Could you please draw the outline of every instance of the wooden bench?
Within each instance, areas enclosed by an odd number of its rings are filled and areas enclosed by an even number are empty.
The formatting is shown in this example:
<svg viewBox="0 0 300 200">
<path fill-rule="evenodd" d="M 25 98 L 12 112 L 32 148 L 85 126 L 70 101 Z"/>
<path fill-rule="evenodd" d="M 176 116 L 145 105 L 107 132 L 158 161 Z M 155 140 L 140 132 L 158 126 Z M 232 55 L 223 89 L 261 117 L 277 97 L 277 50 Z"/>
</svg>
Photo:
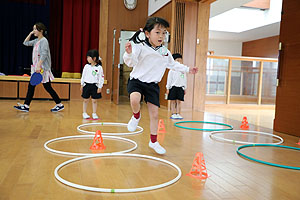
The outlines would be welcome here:
<svg viewBox="0 0 300 200">
<path fill-rule="evenodd" d="M 20 76 L 0 76 L 0 99 L 25 99 L 27 93 L 27 89 L 30 77 Z M 80 79 L 64 78 L 55 78 L 51 83 L 52 87 L 57 93 L 59 97 L 63 100 L 81 99 L 80 83 Z M 35 89 L 34 99 L 52 99 L 50 95 L 47 93 L 42 84 L 39 84 Z M 105 80 L 104 84 L 107 84 L 107 81 Z"/>
</svg>

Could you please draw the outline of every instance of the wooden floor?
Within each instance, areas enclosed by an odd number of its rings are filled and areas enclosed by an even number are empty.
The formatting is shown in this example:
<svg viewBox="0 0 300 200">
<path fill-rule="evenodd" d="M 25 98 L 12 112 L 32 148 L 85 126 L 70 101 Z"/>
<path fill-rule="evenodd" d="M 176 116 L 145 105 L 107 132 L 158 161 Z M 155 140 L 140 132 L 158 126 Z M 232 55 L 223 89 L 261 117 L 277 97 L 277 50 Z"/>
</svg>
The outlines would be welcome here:
<svg viewBox="0 0 300 200">
<path fill-rule="evenodd" d="M 275 116 L 275 105 L 259 105 L 261 106 L 250 104 L 206 104 L 205 108 L 205 112 L 207 113 L 211 113 L 216 115 L 240 121 L 244 118 L 242 117 L 247 117 L 248 122 L 251 124 L 258 126 L 265 127 L 271 129 L 273 129 L 273 124 Z"/>
<path fill-rule="evenodd" d="M 18 102 L 14 100 L 1 100 L 0 109 L 0 200 L 73 200 L 77 199 L 142 200 L 187 200 L 194 199 L 261 200 L 265 199 L 274 200 L 293 200 L 300 199 L 300 171 L 268 166 L 247 160 L 237 155 L 236 150 L 239 145 L 235 144 L 216 141 L 209 137 L 210 132 L 197 131 L 177 128 L 169 117 L 169 111 L 165 108 L 159 109 L 159 118 L 164 120 L 166 134 L 159 134 L 159 140 L 168 152 L 162 156 L 156 154 L 148 147 L 149 137 L 149 119 L 146 106 L 142 105 L 142 118 L 139 125 L 144 128 L 144 133 L 125 137 L 138 142 L 138 148 L 131 153 L 154 156 L 171 161 L 180 167 L 183 174 L 179 181 L 172 185 L 152 191 L 126 194 L 89 192 L 69 187 L 56 180 L 54 176 L 54 169 L 61 163 L 74 157 L 54 154 L 45 150 L 43 146 L 45 142 L 51 139 L 64 136 L 81 135 L 76 129 L 79 124 L 94 122 L 82 120 L 82 101 L 76 101 L 64 102 L 66 109 L 58 113 L 51 113 L 50 110 L 54 103 L 50 101 L 33 101 L 29 113 L 18 112 L 12 108 Z M 152 160 L 124 157 L 102 158 L 83 160 L 69 165 L 61 169 L 59 173 L 62 177 L 75 183 L 94 187 L 109 188 L 128 188 L 143 187 L 160 184 L 174 178 L 177 174 L 176 170 L 165 164 Z M 267 161 L 285 165 L 300 167 L 300 152 L 296 151 L 270 147 L 266 148 L 254 147 L 241 150 L 246 154 Z M 127 123 L 131 116 L 129 103 L 122 103 L 118 105 L 108 102 L 100 101 L 98 106 L 99 122 L 118 122 Z M 223 117 L 220 111 L 217 115 L 212 112 L 207 113 L 185 110 L 182 114 L 185 120 L 210 121 L 231 124 L 237 131 L 242 121 Z M 50 144 L 50 147 L 63 151 L 92 153 L 89 148 L 93 140 L 84 139 L 80 140 L 68 140 Z M 191 170 L 194 157 L 197 152 L 203 153 L 209 176 L 204 182 L 185 175 Z M 127 142 L 103 139 L 107 148 L 104 152 L 120 151 L 131 148 L 133 145 Z M 264 141 L 274 141 L 271 137 L 267 138 L 256 135 L 252 136 L 240 133 L 235 135 L 222 135 L 229 138 L 255 142 Z M 99 126 L 87 128 L 85 130 L 94 130 L 99 129 L 103 132 L 127 132 L 125 127 Z M 285 134 L 275 133 L 285 140 L 284 145 L 296 147 L 300 147 L 297 143 L 299 138 Z M 249 129 L 273 133 L 269 128 L 251 124 Z M 186 124 L 187 126 L 201 128 L 220 128 L 220 126 L 212 126 L 197 124 Z M 242 115 L 248 114 L 243 111 Z"/>
</svg>

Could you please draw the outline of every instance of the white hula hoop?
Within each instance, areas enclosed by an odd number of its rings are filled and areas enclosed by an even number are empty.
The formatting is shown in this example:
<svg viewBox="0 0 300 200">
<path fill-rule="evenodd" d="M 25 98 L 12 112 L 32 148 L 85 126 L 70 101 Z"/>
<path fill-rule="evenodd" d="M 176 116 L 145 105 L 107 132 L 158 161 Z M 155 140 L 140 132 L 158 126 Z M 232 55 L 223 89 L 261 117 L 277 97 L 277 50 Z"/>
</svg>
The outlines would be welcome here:
<svg viewBox="0 0 300 200">
<path fill-rule="evenodd" d="M 279 136 L 273 134 L 262 132 L 255 131 L 237 130 L 229 130 L 227 131 L 215 131 L 210 133 L 210 137 L 213 139 L 220 141 L 223 141 L 238 144 L 276 144 L 274 145 L 283 143 L 284 139 Z M 279 142 L 271 143 L 263 143 L 249 142 L 241 141 L 237 140 L 227 139 L 223 137 L 216 136 L 215 134 L 222 133 L 231 133 L 231 132 L 248 133 L 257 133 L 263 135 L 271 136 L 279 140 Z"/>
<path fill-rule="evenodd" d="M 82 132 L 80 133 L 91 134 L 95 134 L 95 132 L 82 130 L 81 128 L 86 126 L 95 125 L 108 125 L 123 126 L 127 127 L 127 124 L 125 123 L 117 123 L 105 122 L 101 122 L 99 123 L 90 123 L 82 124 L 77 127 L 77 131 Z M 143 132 L 143 128 L 139 126 L 137 126 L 137 129 L 141 129 L 134 132 L 117 133 L 100 133 L 103 135 L 111 135 L 115 136 L 126 135 L 132 135 L 137 134 Z"/>
<path fill-rule="evenodd" d="M 62 154 L 62 155 L 79 156 L 88 156 L 102 154 L 107 154 L 122 153 L 126 153 L 134 150 L 137 148 L 137 144 L 135 141 L 125 138 L 113 136 L 101 136 L 104 138 L 114 139 L 119 140 L 126 141 L 131 143 L 134 144 L 134 147 L 130 148 L 130 149 L 117 152 L 107 153 L 80 153 L 66 152 L 53 149 L 47 146 L 49 144 L 56 141 L 68 139 L 78 138 L 82 139 L 83 138 L 89 138 L 93 139 L 95 137 L 92 135 L 76 135 L 74 136 L 69 136 L 52 139 L 44 143 L 44 148 L 49 151 L 53 153 Z"/>
<path fill-rule="evenodd" d="M 111 155 L 106 154 L 102 154 L 91 156 L 87 156 L 75 158 L 70 160 L 66 161 L 55 168 L 54 174 L 57 180 L 58 180 L 64 184 L 68 185 L 68 186 L 84 190 L 97 192 L 116 193 L 120 193 L 139 192 L 153 190 L 165 187 L 172 184 L 176 182 L 180 179 L 182 173 L 179 167 L 173 163 L 169 161 L 163 159 L 145 155 L 137 154 L 120 154 L 114 153 L 116 154 L 109 154 Z M 172 180 L 158 185 L 151 186 L 138 188 L 124 189 L 116 189 L 100 188 L 81 185 L 73 183 L 64 179 L 59 176 L 58 171 L 64 166 L 70 163 L 85 159 L 100 157 L 107 157 L 110 156 L 135 157 L 151 159 L 165 163 L 172 166 L 173 167 L 178 171 L 178 175 Z"/>
</svg>

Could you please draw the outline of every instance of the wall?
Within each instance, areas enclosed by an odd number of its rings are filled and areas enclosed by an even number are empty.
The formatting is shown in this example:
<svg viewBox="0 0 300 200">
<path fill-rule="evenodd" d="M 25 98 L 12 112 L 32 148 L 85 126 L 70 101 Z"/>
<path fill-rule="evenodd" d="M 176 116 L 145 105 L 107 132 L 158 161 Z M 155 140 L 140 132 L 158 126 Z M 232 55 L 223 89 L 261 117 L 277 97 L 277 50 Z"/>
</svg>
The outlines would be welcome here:
<svg viewBox="0 0 300 200">
<path fill-rule="evenodd" d="M 241 56 L 242 54 L 242 42 L 235 41 L 221 40 L 216 40 L 210 39 L 208 43 L 208 51 L 214 51 L 214 55 L 218 55 L 235 56 Z"/>
<path fill-rule="evenodd" d="M 183 63 L 188 66 L 191 67 L 196 66 L 196 61 L 197 29 L 194 27 L 197 27 L 198 7 L 197 3 L 193 2 L 186 2 L 185 5 L 185 14 L 184 29 L 185 35 L 184 33 L 183 52 Z M 195 75 L 187 73 L 187 87 L 185 96 L 185 100 L 182 104 L 182 109 L 192 109 L 193 107 L 194 93 L 194 83 Z"/>
<path fill-rule="evenodd" d="M 279 36 L 275 36 L 271 37 L 261 39 L 245 42 L 243 43 L 242 52 L 242 56 L 255 57 L 275 58 L 278 58 L 278 52 Z"/>
<path fill-rule="evenodd" d="M 148 15 L 149 16 L 153 15 L 156 12 L 162 7 L 164 6 L 172 0 L 158 0 L 160 1 L 154 0 L 149 0 Z"/>
<path fill-rule="evenodd" d="M 119 62 L 120 53 L 120 47 L 118 41 L 119 36 L 120 38 L 120 31 L 122 30 L 137 31 L 140 27 L 144 27 L 147 17 L 148 4 L 148 0 L 138 1 L 137 7 L 133 10 L 127 10 L 124 5 L 123 0 L 101 0 L 100 11 L 100 39 L 99 44 L 100 56 L 105 59 L 103 69 L 104 67 L 105 78 L 108 83 L 103 89 L 103 99 L 111 99 L 111 94 L 106 94 L 106 88 L 112 89 L 113 73 L 112 69 L 113 59 L 113 30 L 116 29 L 115 50 L 115 59 L 114 63 L 115 68 L 114 73 L 114 93 L 118 93 L 118 89 L 115 88 L 118 77 L 117 76 L 117 66 Z M 114 97 L 117 95 L 115 94 Z"/>
<path fill-rule="evenodd" d="M 279 57 L 278 56 L 278 48 L 279 36 L 274 36 L 272 37 L 264 38 L 262 39 L 245 42 L 232 41 L 224 40 L 216 40 L 210 39 L 208 45 L 208 51 L 214 51 L 214 55 L 238 56 L 258 57 L 275 58 Z"/>
<path fill-rule="evenodd" d="M 299 125 L 300 119 L 300 78 L 300 28 L 299 30 L 300 23 L 300 0 L 283 0 L 283 8 L 281 24 L 280 37 L 280 41 L 282 44 L 282 49 L 280 54 L 279 65 L 279 72 L 278 76 L 279 80 L 279 84 L 277 88 L 276 103 L 275 111 L 274 130 L 280 132 L 291 134 L 300 137 L 300 129 Z M 295 142 L 296 144 L 296 137 Z"/>
<path fill-rule="evenodd" d="M 205 107 L 205 103 L 206 83 L 206 73 L 207 55 L 208 47 L 209 29 L 209 25 L 210 5 L 211 1 L 206 1 L 203 3 L 198 3 L 198 8 L 197 31 L 197 40 L 196 51 L 195 66 L 197 66 L 199 70 L 197 74 L 195 74 L 194 79 L 195 77 L 194 84 L 194 90 L 193 109 L 195 110 L 204 111 Z"/>
<path fill-rule="evenodd" d="M 163 18 L 169 22 L 170 26 L 167 30 L 170 32 L 171 32 L 172 10 L 172 3 L 170 2 L 167 4 L 162 8 L 152 15 L 150 16 L 153 17 L 155 16 Z M 160 92 L 160 103 L 162 106 L 166 106 L 168 105 L 168 101 L 166 100 L 165 99 L 166 88 L 167 78 L 168 71 L 166 69 L 166 71 L 160 83 L 159 82 Z M 172 51 L 171 53 L 173 53 Z"/>
<path fill-rule="evenodd" d="M 117 64 L 119 63 L 120 49 L 118 42 L 121 30 L 135 31 L 144 26 L 147 19 L 148 0 L 138 1 L 137 7 L 132 11 L 126 10 L 121 0 L 100 0 L 100 26 L 99 47 L 100 55 L 103 59 L 103 66 L 107 83 L 103 89 L 103 99 L 109 99 L 113 96 L 113 102 L 118 103 L 117 95 L 119 91 L 119 85 L 116 84 L 119 82 L 119 71 L 117 68 Z M 193 109 L 198 110 L 204 110 L 205 101 L 206 65 L 208 45 L 208 31 L 210 7 L 210 3 L 215 0 L 208 0 L 203 3 L 198 2 L 197 14 L 198 18 L 196 20 L 197 24 L 194 28 L 196 31 L 196 37 L 198 40 L 194 54 L 195 54 L 195 66 L 199 67 L 199 72 L 194 77 L 193 104 Z M 166 5 L 151 16 L 159 16 L 166 19 L 172 25 L 174 22 L 174 0 Z M 166 72 L 160 84 L 161 91 L 160 94 L 161 105 L 167 105 L 167 101 L 164 100 L 165 87 L 166 83 L 167 74 Z M 112 67 L 113 49 L 113 30 L 116 29 L 116 42 L 114 68 Z M 113 95 L 105 93 L 107 88 L 111 90 L 112 86 L 114 89 Z M 168 32 L 172 33 L 172 28 L 171 26 Z M 172 42 L 170 45 L 170 49 L 172 49 Z M 172 34 L 171 35 L 171 42 L 172 40 Z"/>
</svg>

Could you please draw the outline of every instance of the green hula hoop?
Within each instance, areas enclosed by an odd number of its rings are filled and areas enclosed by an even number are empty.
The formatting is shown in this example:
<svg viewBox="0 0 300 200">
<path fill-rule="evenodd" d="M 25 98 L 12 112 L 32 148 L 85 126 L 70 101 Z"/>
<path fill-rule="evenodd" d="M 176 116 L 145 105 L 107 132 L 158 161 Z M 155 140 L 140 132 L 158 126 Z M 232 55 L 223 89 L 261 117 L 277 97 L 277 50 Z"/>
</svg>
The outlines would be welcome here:
<svg viewBox="0 0 300 200">
<path fill-rule="evenodd" d="M 231 130 L 233 129 L 233 126 L 227 124 L 214 122 L 200 121 L 182 121 L 174 123 L 175 126 L 181 128 L 192 130 L 207 131 L 216 131 Z M 181 123 L 205 123 L 209 124 L 220 125 L 229 127 L 230 128 L 220 129 L 205 129 L 195 128 L 187 127 L 179 125 L 177 125 Z"/>
<path fill-rule="evenodd" d="M 272 166 L 284 168 L 289 169 L 300 170 L 300 167 L 295 167 L 286 165 L 282 165 L 273 163 L 260 160 L 250 157 L 244 154 L 239 151 L 240 149 L 248 147 L 263 146 L 267 146 L 283 148 L 296 150 L 300 151 L 300 148 L 293 147 L 280 145 L 264 144 L 251 144 L 249 145 L 245 145 L 238 147 L 237 152 L 239 155 L 250 160 L 260 163 Z"/>
</svg>

